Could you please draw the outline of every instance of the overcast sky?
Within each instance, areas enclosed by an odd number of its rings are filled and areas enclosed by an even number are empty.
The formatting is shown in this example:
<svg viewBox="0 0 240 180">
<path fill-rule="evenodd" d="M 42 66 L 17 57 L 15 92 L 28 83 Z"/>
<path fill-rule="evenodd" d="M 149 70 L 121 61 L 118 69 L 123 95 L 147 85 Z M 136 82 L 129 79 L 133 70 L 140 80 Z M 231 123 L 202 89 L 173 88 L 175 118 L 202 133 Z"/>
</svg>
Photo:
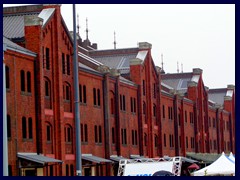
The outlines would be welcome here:
<svg viewBox="0 0 240 180">
<path fill-rule="evenodd" d="M 82 39 L 86 39 L 86 18 L 88 18 L 89 39 L 93 43 L 98 43 L 98 49 L 111 49 L 115 46 L 113 45 L 114 37 L 114 30 L 116 34 L 117 48 L 122 48 L 137 47 L 138 42 L 148 42 L 152 44 L 152 55 L 155 65 L 161 66 L 161 54 L 163 54 L 164 67 L 165 73 L 177 73 L 177 61 L 179 64 L 179 71 L 182 71 L 181 63 L 183 66 L 183 72 L 192 72 L 192 68 L 201 68 L 203 71 L 203 78 L 204 84 L 210 88 L 226 88 L 228 84 L 235 84 L 235 4 L 193 4 L 189 5 L 181 4 L 125 4 L 77 4 L 76 11 L 79 15 L 80 35 Z M 62 4 L 61 9 L 62 15 L 70 31 L 73 31 L 72 4 Z"/>
</svg>

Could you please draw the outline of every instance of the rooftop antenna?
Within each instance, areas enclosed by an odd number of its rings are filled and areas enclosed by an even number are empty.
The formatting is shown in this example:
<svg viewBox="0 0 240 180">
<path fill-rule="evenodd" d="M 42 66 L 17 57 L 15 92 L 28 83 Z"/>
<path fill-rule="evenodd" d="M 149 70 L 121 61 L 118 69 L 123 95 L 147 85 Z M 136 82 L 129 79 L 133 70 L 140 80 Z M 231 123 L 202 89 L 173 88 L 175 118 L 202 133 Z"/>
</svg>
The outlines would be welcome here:
<svg viewBox="0 0 240 180">
<path fill-rule="evenodd" d="M 181 62 L 181 73 L 183 73 L 183 64 Z"/>
<path fill-rule="evenodd" d="M 79 23 L 79 14 L 77 14 L 77 31 L 78 35 L 80 35 L 79 30 L 79 26 L 80 28 Z"/>
<path fill-rule="evenodd" d="M 179 73 L 179 62 L 177 60 L 177 73 Z"/>
<path fill-rule="evenodd" d="M 114 30 L 114 49 L 116 49 L 116 43 L 117 45 L 116 40 L 116 34 Z"/>
<path fill-rule="evenodd" d="M 86 40 L 88 40 L 88 31 L 89 33 L 88 26 L 88 19 L 86 17 Z"/>
<path fill-rule="evenodd" d="M 161 54 L 161 59 L 162 63 L 161 61 L 162 66 L 162 70 L 164 70 L 163 63 L 164 65 L 163 60 L 163 54 Z"/>
</svg>

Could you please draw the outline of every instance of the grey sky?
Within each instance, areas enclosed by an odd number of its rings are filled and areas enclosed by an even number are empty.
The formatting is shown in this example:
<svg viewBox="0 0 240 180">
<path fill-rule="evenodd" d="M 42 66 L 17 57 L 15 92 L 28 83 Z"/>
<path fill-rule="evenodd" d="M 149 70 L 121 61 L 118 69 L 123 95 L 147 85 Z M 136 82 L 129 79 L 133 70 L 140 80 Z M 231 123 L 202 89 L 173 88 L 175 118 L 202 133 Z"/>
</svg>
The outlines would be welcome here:
<svg viewBox="0 0 240 180">
<path fill-rule="evenodd" d="M 179 69 L 181 72 L 181 64 L 183 64 L 183 72 L 191 72 L 193 68 L 201 68 L 203 71 L 203 76 L 204 84 L 210 88 L 226 88 L 228 84 L 235 84 L 235 4 L 193 4 L 189 5 L 179 4 L 145 4 L 141 5 L 137 4 L 128 4 L 124 5 L 114 4 L 78 4 L 75 9 L 79 15 L 80 33 L 82 39 L 86 39 L 86 18 L 88 18 L 89 38 L 91 42 L 98 43 L 98 49 L 109 49 L 113 48 L 114 34 L 114 30 L 116 34 L 117 48 L 137 47 L 137 42 L 148 42 L 152 44 L 152 56 L 155 64 L 161 67 L 161 54 L 163 54 L 164 64 L 164 69 L 166 73 L 177 73 L 177 62 L 179 62 Z M 61 9 L 62 15 L 69 30 L 73 31 L 72 4 L 62 4 Z"/>
</svg>

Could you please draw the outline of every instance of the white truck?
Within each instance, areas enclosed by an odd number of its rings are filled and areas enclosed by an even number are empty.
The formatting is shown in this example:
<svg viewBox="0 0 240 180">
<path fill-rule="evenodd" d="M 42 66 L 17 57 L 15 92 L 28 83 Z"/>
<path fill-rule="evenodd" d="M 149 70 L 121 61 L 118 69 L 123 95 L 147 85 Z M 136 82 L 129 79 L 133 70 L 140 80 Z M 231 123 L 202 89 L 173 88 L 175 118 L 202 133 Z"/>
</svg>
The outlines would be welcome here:
<svg viewBox="0 0 240 180">
<path fill-rule="evenodd" d="M 175 176 L 179 176 L 181 175 L 182 157 L 174 157 L 170 158 L 152 158 L 132 159 L 124 159 L 119 161 L 118 177 L 119 176 L 151 176 L 155 173 L 162 170 L 167 171 L 171 173 Z"/>
</svg>

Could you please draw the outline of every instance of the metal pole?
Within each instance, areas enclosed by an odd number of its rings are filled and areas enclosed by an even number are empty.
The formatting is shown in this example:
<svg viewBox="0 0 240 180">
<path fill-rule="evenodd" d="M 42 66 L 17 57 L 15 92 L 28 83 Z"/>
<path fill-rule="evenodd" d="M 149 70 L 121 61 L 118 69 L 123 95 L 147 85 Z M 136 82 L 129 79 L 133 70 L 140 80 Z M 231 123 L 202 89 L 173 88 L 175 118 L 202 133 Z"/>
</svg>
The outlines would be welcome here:
<svg viewBox="0 0 240 180">
<path fill-rule="evenodd" d="M 6 113 L 7 109 L 6 96 L 6 88 L 5 71 L 4 54 L 5 49 L 6 51 L 6 46 L 7 45 L 3 44 L 3 176 L 8 176 L 8 150 L 7 133 L 7 118 Z"/>
<path fill-rule="evenodd" d="M 74 99 L 75 117 L 76 136 L 76 175 L 78 176 L 82 176 L 82 171 L 81 152 L 81 142 L 80 123 L 80 119 L 79 100 L 79 90 L 78 71 L 78 63 L 77 46 L 76 27 L 76 19 L 75 4 L 73 4 L 73 37 L 74 41 L 73 46 L 74 53 L 73 62 L 73 70 L 74 88 Z"/>
</svg>

